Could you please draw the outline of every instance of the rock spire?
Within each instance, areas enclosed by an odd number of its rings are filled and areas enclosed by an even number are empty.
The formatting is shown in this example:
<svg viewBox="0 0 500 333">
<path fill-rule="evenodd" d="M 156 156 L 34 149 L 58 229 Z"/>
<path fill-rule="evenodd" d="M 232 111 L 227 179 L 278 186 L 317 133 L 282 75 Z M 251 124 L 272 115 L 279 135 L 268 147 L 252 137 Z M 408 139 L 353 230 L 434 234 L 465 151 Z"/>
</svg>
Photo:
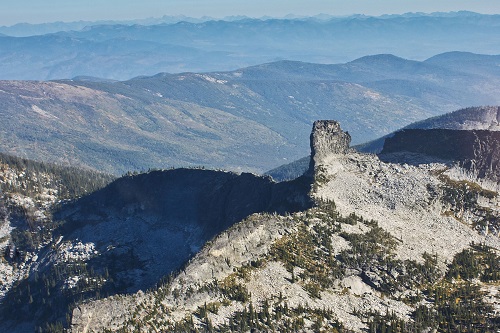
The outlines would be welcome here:
<svg viewBox="0 0 500 333">
<path fill-rule="evenodd" d="M 308 173 L 312 175 L 316 167 L 321 164 L 325 157 L 332 154 L 343 154 L 347 153 L 351 141 L 351 137 L 348 132 L 344 132 L 337 121 L 331 120 L 318 120 L 314 122 L 312 131 L 310 136 L 311 156 L 310 164 Z"/>
</svg>

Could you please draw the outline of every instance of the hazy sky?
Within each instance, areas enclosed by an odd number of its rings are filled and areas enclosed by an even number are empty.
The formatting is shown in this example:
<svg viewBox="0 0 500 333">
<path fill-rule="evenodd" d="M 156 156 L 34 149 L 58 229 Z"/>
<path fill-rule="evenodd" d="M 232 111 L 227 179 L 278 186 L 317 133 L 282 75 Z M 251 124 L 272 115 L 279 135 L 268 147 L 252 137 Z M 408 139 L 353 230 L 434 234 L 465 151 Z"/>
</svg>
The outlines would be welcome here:
<svg viewBox="0 0 500 333">
<path fill-rule="evenodd" d="M 282 17 L 288 14 L 311 15 L 322 13 L 337 15 L 362 14 L 371 15 L 378 15 L 389 13 L 451 11 L 466 10 L 489 14 L 500 13 L 500 0 L 255 0 L 251 1 L 247 0 L 0 0 L 0 25 L 11 25 L 22 22 L 35 23 L 62 21 L 95 20 L 121 20 L 154 17 L 160 17 L 164 15 L 184 15 L 194 17 L 208 16 L 219 17 L 234 15 L 245 15 L 253 17 L 270 16 Z"/>
</svg>

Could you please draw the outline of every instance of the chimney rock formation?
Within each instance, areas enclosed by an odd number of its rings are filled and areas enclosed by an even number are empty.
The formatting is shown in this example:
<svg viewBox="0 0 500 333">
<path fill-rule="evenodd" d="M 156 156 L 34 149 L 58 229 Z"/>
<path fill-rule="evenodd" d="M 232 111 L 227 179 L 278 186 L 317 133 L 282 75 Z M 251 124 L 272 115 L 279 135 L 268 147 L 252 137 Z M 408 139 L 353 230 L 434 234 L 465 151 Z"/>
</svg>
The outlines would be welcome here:
<svg viewBox="0 0 500 333">
<path fill-rule="evenodd" d="M 332 120 L 319 120 L 314 122 L 312 131 L 310 136 L 311 154 L 311 159 L 308 173 L 312 175 L 316 167 L 321 164 L 325 157 L 332 154 L 343 154 L 347 153 L 351 141 L 351 137 L 348 132 L 342 131 L 339 123 Z"/>
</svg>

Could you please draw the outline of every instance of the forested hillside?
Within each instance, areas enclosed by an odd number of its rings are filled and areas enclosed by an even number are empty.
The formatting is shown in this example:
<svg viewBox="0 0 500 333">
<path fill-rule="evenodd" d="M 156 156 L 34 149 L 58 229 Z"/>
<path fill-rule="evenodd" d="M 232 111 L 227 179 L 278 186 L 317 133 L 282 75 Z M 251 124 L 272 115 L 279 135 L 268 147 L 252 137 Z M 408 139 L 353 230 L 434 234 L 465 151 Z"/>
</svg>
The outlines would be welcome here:
<svg viewBox="0 0 500 333">
<path fill-rule="evenodd" d="M 312 122 L 317 119 L 338 119 L 352 136 L 354 145 L 388 134 L 411 123 L 473 105 L 495 105 L 500 103 L 500 78 L 494 74 L 497 68 L 495 61 L 470 64 L 465 72 L 430 63 L 407 60 L 390 55 L 367 56 L 345 64 L 329 65 L 282 61 L 245 68 L 231 72 L 163 74 L 120 82 L 82 80 L 47 82 L 25 81 L 0 81 L 0 121 L 10 125 L 0 129 L 1 151 L 32 159 L 88 168 L 118 175 L 131 171 L 145 171 L 156 168 L 199 166 L 260 173 L 307 155 L 309 148 L 303 138 L 308 136 Z M 464 56 L 475 59 L 476 55 L 458 53 L 445 56 L 463 61 Z M 484 74 L 485 65 L 492 73 Z M 478 72 L 471 73 L 475 65 Z"/>
<path fill-rule="evenodd" d="M 0 154 L 0 298 L 3 298 L 10 289 L 29 274 L 29 270 L 39 251 L 53 239 L 53 230 L 59 226 L 51 219 L 54 208 L 63 203 L 89 194 L 103 187 L 113 180 L 113 176 L 93 171 L 33 161 L 9 155 Z"/>
</svg>

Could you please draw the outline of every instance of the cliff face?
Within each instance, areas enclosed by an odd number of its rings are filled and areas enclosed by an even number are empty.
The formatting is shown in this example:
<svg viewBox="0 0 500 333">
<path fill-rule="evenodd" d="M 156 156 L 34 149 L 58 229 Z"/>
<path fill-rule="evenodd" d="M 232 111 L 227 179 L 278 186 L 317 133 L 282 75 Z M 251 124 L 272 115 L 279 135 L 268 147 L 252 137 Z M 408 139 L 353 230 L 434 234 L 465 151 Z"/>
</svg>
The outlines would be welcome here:
<svg viewBox="0 0 500 333">
<path fill-rule="evenodd" d="M 312 175 L 314 172 L 317 166 L 324 162 L 324 158 L 332 154 L 344 154 L 348 151 L 351 140 L 351 137 L 348 132 L 344 132 L 341 128 L 338 122 L 331 120 L 319 120 L 314 122 L 312 131 L 310 136 L 311 158 L 308 174 Z"/>
<path fill-rule="evenodd" d="M 55 215 L 56 220 L 65 220 L 64 224 L 56 233 L 62 235 L 66 241 L 94 244 L 99 254 L 88 262 L 98 270 L 103 263 L 114 264 L 115 270 L 109 272 L 113 277 L 113 289 L 117 292 L 134 292 L 152 287 L 162 277 L 178 269 L 208 241 L 215 235 L 252 214 L 263 212 L 290 213 L 309 208 L 312 204 L 307 195 L 310 185 L 303 179 L 282 183 L 275 183 L 269 178 L 246 173 L 240 175 L 228 172 L 193 169 L 176 169 L 165 171 L 157 171 L 119 179 L 103 189 L 66 206 Z"/>
<path fill-rule="evenodd" d="M 500 107 L 496 106 L 482 106 L 480 107 L 471 107 L 458 110 L 439 116 L 433 117 L 417 122 L 411 124 L 401 129 L 402 130 L 416 129 L 423 130 L 437 129 L 458 130 L 472 131 L 477 130 L 500 131 Z M 380 153 L 383 148 L 385 139 L 392 136 L 397 132 L 394 132 L 378 139 L 356 146 L 357 151 L 371 153 Z"/>
<path fill-rule="evenodd" d="M 23 308 L 24 304 L 13 303 L 0 311 L 0 331 L 15 331 L 17 318 L 25 325 L 41 325 L 45 322 L 52 322 L 63 319 L 68 305 L 78 299 L 96 298 L 100 295 L 109 295 L 131 293 L 152 288 L 164 277 L 178 270 L 211 239 L 217 234 L 254 213 L 291 213 L 312 207 L 308 195 L 311 180 L 302 178 L 290 182 L 276 183 L 270 178 L 247 173 L 237 174 L 229 172 L 195 169 L 175 169 L 164 171 L 156 171 L 118 179 L 102 189 L 89 195 L 62 205 L 54 214 L 53 221 L 58 227 L 53 231 L 52 240 L 39 250 L 29 275 L 16 289 L 7 293 L 6 300 L 15 300 L 26 294 L 26 290 L 34 290 L 32 303 L 41 305 L 50 299 L 50 305 L 34 316 Z M 53 282 L 44 295 L 37 293 L 43 281 L 34 276 L 43 276 Z"/>
<path fill-rule="evenodd" d="M 487 178 L 498 183 L 500 180 L 500 132 L 496 131 L 478 130 L 459 130 L 437 129 L 421 130 L 423 129 L 407 129 L 396 133 L 393 137 L 386 138 L 382 154 L 400 152 L 404 151 L 423 154 L 443 159 L 457 161 L 463 167 L 467 169 L 480 178 Z"/>
</svg>

